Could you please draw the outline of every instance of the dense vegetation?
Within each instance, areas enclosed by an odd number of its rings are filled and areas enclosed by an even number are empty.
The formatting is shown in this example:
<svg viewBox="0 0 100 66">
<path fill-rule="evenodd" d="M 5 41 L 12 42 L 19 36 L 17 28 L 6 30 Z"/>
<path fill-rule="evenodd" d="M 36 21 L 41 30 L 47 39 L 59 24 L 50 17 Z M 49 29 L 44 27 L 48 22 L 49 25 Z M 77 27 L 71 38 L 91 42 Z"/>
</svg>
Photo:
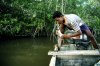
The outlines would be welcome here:
<svg viewBox="0 0 100 66">
<path fill-rule="evenodd" d="M 0 0 L 0 35 L 3 36 L 30 36 L 41 35 L 39 34 L 46 36 L 46 35 L 50 35 L 51 31 L 52 31 L 54 24 L 54 20 L 52 18 L 52 13 L 57 10 L 61 11 L 62 13 L 66 13 L 66 14 L 70 13 L 74 13 L 80 16 L 90 27 L 94 28 L 96 32 L 100 30 L 97 29 L 100 29 L 100 0 Z M 99 32 L 98 34 L 100 35 Z"/>
</svg>

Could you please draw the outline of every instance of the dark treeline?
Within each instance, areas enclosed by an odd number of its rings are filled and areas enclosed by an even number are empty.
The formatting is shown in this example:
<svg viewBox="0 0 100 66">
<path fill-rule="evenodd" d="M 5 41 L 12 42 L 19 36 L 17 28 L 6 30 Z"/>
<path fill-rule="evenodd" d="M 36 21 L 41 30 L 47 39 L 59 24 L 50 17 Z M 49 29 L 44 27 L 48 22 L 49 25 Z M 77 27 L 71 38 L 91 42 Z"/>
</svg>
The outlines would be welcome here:
<svg viewBox="0 0 100 66">
<path fill-rule="evenodd" d="M 100 30 L 100 1 L 98 0 L 0 0 L 0 36 L 4 37 L 5 36 L 34 36 L 32 37 L 39 36 L 49 36 L 51 33 L 55 22 L 53 21 L 52 17 L 52 13 L 57 10 L 61 11 L 62 12 L 67 14 L 69 13 L 73 13 L 79 15 L 91 28 L 95 29 L 96 33 L 97 32 L 99 28 Z"/>
</svg>

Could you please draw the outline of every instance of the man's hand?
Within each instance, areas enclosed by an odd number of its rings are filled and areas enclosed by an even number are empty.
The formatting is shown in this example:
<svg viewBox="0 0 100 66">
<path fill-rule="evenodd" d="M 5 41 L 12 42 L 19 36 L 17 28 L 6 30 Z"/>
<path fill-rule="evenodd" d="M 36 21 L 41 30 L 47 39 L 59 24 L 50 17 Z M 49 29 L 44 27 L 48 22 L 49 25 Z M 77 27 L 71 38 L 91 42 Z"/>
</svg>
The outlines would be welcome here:
<svg viewBox="0 0 100 66">
<path fill-rule="evenodd" d="M 60 30 L 56 30 L 56 35 L 60 37 L 62 37 L 63 34 L 62 34 Z"/>
</svg>

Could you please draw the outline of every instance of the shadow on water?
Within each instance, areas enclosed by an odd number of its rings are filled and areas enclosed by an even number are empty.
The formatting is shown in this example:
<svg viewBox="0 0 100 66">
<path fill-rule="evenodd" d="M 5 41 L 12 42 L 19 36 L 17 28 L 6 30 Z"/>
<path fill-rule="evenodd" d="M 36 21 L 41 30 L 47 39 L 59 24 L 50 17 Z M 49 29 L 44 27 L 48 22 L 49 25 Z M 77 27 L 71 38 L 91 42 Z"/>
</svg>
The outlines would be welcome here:
<svg viewBox="0 0 100 66">
<path fill-rule="evenodd" d="M 50 58 L 47 54 L 50 49 L 53 48 L 53 44 L 55 43 L 51 43 L 53 42 L 48 39 L 50 38 L 34 38 L 36 39 L 30 38 L 26 38 L 22 39 L 16 39 L 12 40 L 0 41 L 0 66 L 48 66 L 50 59 Z"/>
</svg>

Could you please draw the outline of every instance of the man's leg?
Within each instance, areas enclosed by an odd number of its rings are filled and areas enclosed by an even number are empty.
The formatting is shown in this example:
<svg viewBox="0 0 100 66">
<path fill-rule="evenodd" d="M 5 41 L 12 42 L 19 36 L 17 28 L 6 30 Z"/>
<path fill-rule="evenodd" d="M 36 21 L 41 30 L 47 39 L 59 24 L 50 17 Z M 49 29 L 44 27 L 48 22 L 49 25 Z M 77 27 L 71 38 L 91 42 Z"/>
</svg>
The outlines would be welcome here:
<svg viewBox="0 0 100 66">
<path fill-rule="evenodd" d="M 91 41 L 91 43 L 92 43 L 94 48 L 97 49 L 99 49 L 97 45 L 97 43 L 93 35 L 90 30 L 85 30 L 85 31 L 87 35 Z"/>
</svg>

